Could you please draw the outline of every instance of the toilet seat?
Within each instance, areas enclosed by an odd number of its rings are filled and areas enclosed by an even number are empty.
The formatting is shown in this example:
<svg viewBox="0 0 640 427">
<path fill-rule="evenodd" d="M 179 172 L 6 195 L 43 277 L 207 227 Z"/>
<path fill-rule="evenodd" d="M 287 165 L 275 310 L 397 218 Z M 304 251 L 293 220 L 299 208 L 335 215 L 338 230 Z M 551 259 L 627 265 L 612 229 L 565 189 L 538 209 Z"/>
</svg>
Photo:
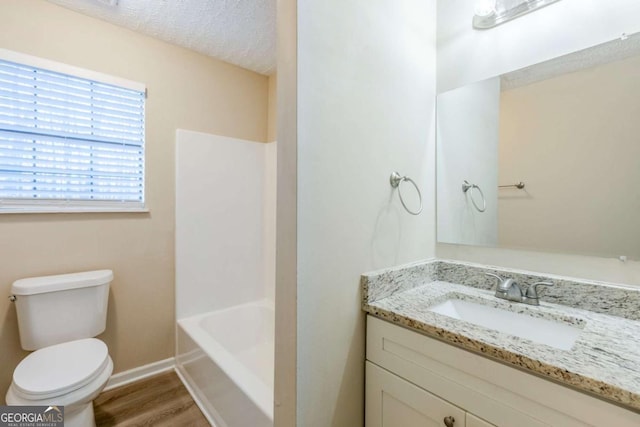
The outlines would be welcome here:
<svg viewBox="0 0 640 427">
<path fill-rule="evenodd" d="M 15 370 L 13 376 L 13 390 L 17 397 L 27 400 L 40 400 L 53 398 L 70 393 L 83 387 L 90 383 L 100 376 L 111 363 L 107 347 L 102 341 L 94 338 L 88 338 L 59 344 L 43 348 L 32 353 L 22 360 Z"/>
<path fill-rule="evenodd" d="M 6 395 L 6 403 L 9 405 L 37 405 L 35 406 L 52 405 L 65 406 L 65 414 L 75 406 L 89 403 L 97 397 L 103 389 L 110 377 L 113 370 L 113 364 L 110 357 L 109 357 L 107 366 L 99 376 L 91 382 L 84 386 L 78 389 L 62 395 L 53 398 L 36 400 L 22 397 L 17 394 L 15 385 L 13 381 Z"/>
</svg>

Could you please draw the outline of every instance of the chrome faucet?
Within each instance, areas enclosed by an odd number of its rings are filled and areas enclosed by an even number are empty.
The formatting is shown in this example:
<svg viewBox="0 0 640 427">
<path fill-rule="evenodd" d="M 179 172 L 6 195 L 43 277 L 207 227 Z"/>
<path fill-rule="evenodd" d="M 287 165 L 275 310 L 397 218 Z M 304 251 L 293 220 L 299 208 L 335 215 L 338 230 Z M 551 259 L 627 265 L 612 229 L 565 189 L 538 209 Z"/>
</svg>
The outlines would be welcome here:
<svg viewBox="0 0 640 427">
<path fill-rule="evenodd" d="M 549 282 L 537 282 L 527 288 L 526 292 L 523 293 L 522 288 L 511 278 L 504 279 L 496 274 L 490 273 L 486 273 L 486 275 L 496 278 L 498 282 L 495 293 L 495 297 L 515 302 L 526 303 L 524 304 L 539 306 L 539 297 L 537 291 L 537 286 L 553 286 L 553 283 Z"/>
<path fill-rule="evenodd" d="M 498 282 L 496 289 L 495 296 L 498 298 L 516 302 L 523 302 L 523 295 L 522 290 L 518 284 L 512 278 L 504 279 L 496 274 L 490 273 L 486 273 L 486 275 L 496 278 Z"/>
<path fill-rule="evenodd" d="M 546 286 L 550 287 L 555 285 L 550 282 L 536 282 L 528 287 L 522 302 L 526 304 L 537 306 L 539 305 L 539 298 L 537 290 L 537 286 Z"/>
</svg>

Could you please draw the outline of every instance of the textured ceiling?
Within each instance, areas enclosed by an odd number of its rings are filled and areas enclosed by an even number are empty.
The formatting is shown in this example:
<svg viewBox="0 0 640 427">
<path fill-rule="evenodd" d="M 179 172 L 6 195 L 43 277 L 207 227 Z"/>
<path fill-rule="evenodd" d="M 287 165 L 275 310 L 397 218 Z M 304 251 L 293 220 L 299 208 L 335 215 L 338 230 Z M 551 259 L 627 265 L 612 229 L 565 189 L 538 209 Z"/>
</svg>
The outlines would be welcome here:
<svg viewBox="0 0 640 427">
<path fill-rule="evenodd" d="M 50 2 L 99 19 L 199 52 L 259 73 L 269 75 L 275 71 L 276 61 L 276 0 L 119 0 L 116 6 L 108 6 L 109 0 L 49 0 Z"/>
<path fill-rule="evenodd" d="M 640 32 L 629 36 L 625 35 L 620 38 L 589 48 L 569 54 L 525 68 L 511 72 L 501 76 L 501 90 L 508 90 L 527 85 L 564 74 L 574 72 L 604 64 L 640 55 Z"/>
</svg>

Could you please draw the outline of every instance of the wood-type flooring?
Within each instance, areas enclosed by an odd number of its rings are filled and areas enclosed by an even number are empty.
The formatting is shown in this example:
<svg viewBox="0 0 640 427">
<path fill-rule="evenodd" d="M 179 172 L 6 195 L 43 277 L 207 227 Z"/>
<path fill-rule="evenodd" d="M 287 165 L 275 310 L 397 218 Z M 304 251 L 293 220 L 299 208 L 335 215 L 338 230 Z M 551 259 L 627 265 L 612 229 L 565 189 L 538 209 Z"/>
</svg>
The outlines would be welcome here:
<svg viewBox="0 0 640 427">
<path fill-rule="evenodd" d="M 97 427 L 110 427 L 115 426 L 124 427 L 143 426 L 176 427 L 201 427 L 210 426 L 207 421 L 176 374 L 172 371 L 141 380 L 100 394 L 94 402 L 94 409 Z"/>
</svg>

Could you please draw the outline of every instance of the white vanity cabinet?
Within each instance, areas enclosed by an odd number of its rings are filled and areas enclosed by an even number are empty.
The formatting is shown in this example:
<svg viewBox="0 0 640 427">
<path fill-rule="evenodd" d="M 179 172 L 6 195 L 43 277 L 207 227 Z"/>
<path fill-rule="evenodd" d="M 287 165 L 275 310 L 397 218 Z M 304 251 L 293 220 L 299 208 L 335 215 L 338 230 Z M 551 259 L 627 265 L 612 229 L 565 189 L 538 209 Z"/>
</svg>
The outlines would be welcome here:
<svg viewBox="0 0 640 427">
<path fill-rule="evenodd" d="M 477 417 L 472 414 L 467 413 L 466 416 L 466 427 L 492 427 L 493 425 Z"/>
<path fill-rule="evenodd" d="M 454 427 L 539 427 L 543 426 L 560 427 L 608 426 L 624 427 L 640 426 L 640 414 L 606 402 L 552 382 L 374 317 L 367 315 L 366 410 L 366 427 L 446 427 L 445 418 L 452 417 Z"/>
<path fill-rule="evenodd" d="M 366 427 L 431 427 L 446 426 L 445 418 L 452 427 L 460 427 L 465 425 L 465 412 L 459 408 L 385 370 L 370 362 L 366 362 Z"/>
</svg>

